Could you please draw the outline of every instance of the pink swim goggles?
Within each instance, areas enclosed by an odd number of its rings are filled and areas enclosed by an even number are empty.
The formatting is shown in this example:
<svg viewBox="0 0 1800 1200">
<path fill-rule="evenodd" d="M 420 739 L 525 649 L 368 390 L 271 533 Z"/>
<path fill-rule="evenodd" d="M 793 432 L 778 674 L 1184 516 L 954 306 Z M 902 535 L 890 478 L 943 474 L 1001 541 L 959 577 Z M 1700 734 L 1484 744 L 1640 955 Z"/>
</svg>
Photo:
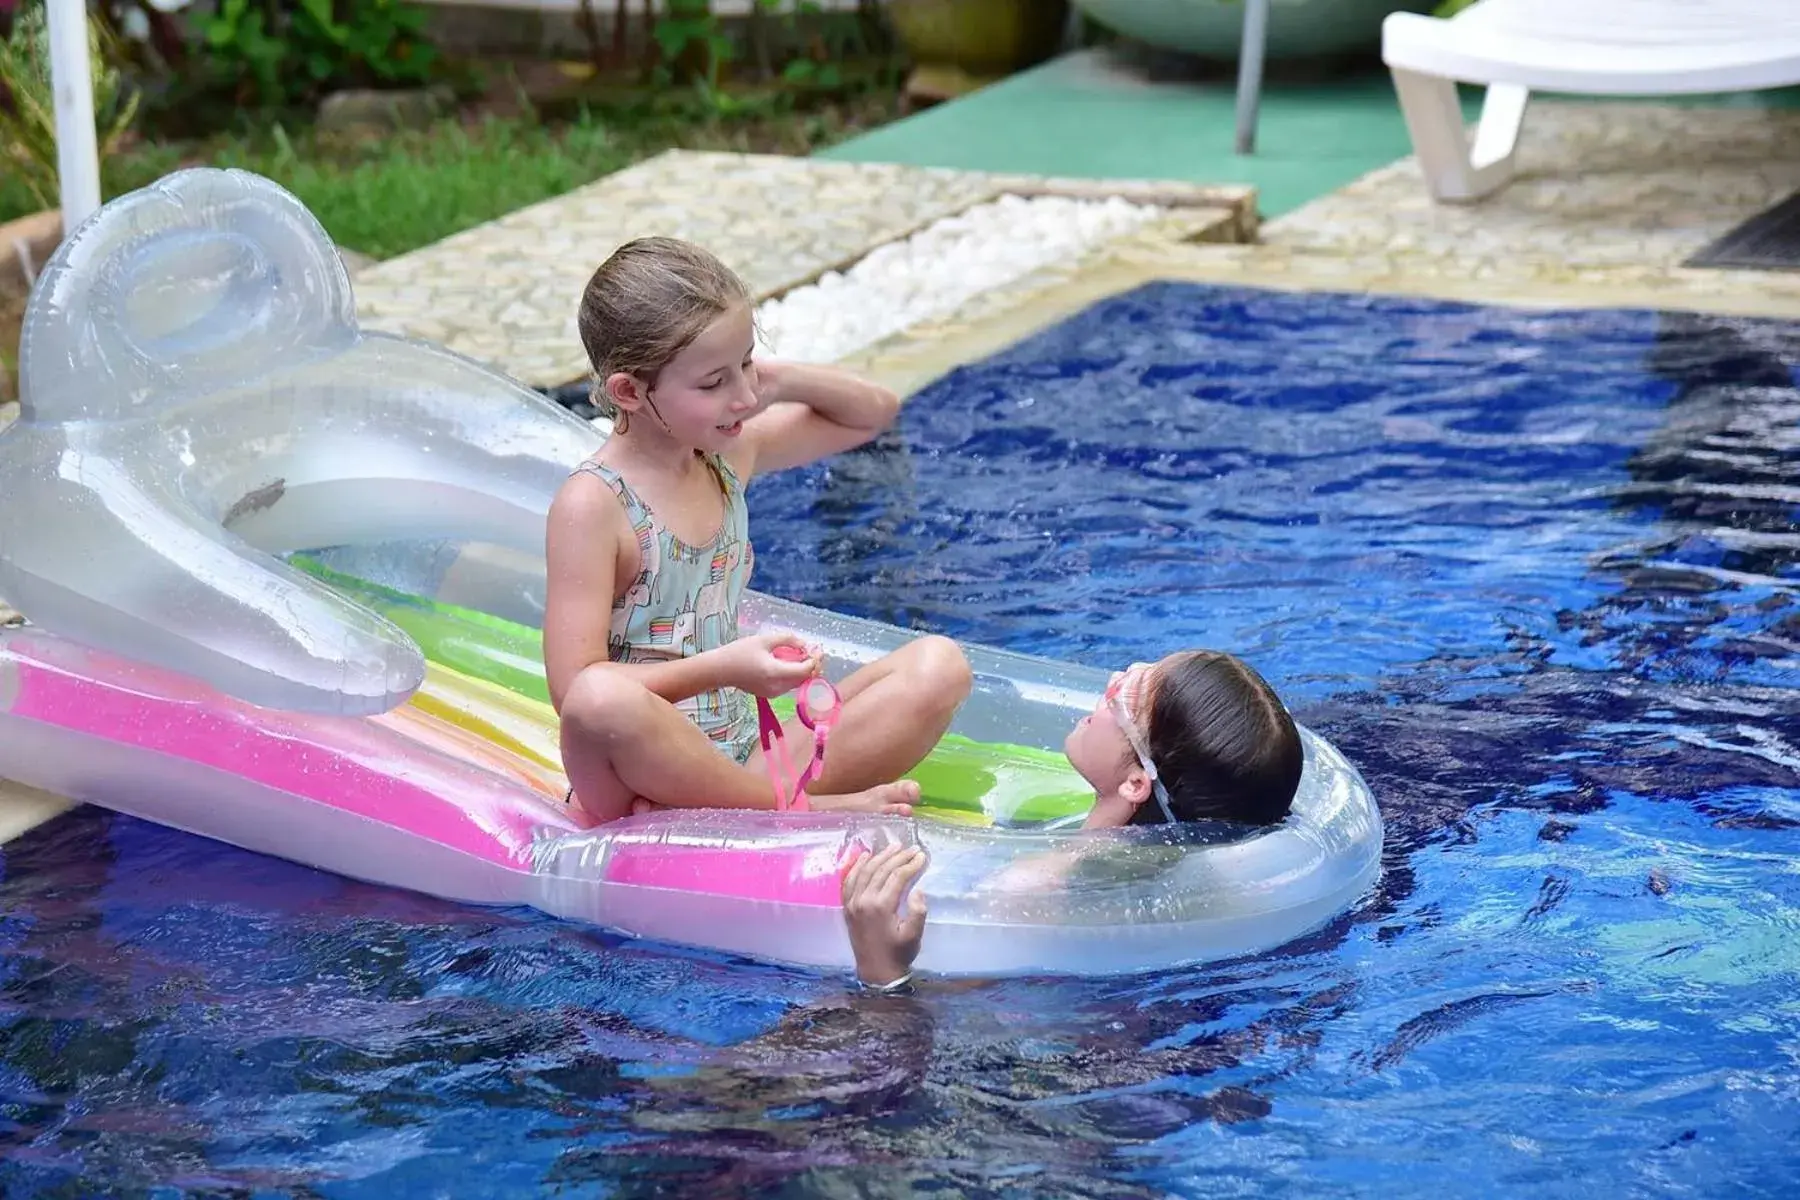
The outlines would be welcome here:
<svg viewBox="0 0 1800 1200">
<path fill-rule="evenodd" d="M 813 734 L 813 754 L 797 778 L 791 777 L 783 727 L 766 698 L 757 697 L 759 731 L 766 764 L 775 790 L 777 811 L 810 811 L 805 789 L 817 779 L 822 771 L 827 739 L 841 712 L 842 702 L 836 687 L 822 676 L 813 676 L 794 689 L 796 712 L 801 724 Z M 775 656 L 788 661 L 802 661 L 808 656 L 800 647 L 782 646 L 774 649 Z"/>
<path fill-rule="evenodd" d="M 1116 722 L 1127 739 L 1152 786 L 1153 795 L 1166 822 L 1177 824 L 1168 793 L 1151 758 L 1145 732 L 1136 709 L 1136 696 L 1142 685 L 1142 673 L 1150 670 L 1150 664 L 1134 663 L 1126 671 L 1113 673 L 1104 694 L 1105 701 L 1112 708 Z M 1134 685 L 1127 689 L 1128 682 Z"/>
</svg>

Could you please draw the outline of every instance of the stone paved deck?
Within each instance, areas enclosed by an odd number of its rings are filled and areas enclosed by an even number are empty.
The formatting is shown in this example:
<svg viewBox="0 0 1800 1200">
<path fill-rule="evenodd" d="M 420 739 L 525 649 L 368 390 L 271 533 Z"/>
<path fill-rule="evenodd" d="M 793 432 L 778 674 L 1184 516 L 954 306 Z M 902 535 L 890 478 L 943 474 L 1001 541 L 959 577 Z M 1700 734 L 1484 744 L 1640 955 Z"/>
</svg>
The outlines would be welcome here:
<svg viewBox="0 0 1800 1200">
<path fill-rule="evenodd" d="M 354 282 L 359 312 L 366 326 L 436 341 L 537 386 L 557 385 L 580 378 L 588 368 L 574 326 L 579 295 L 592 271 L 619 243 L 650 234 L 678 236 L 709 247 L 737 271 L 759 301 L 849 265 L 886 242 L 905 237 L 939 219 L 1010 192 L 1149 197 L 1181 207 L 1174 220 L 1157 223 L 1164 237 L 1241 237 L 1254 228 L 1253 194 L 1246 188 L 1069 181 L 875 164 L 848 164 L 782 157 L 675 151 L 667 153 L 567 194 L 358 272 Z"/>
<path fill-rule="evenodd" d="M 978 297 L 952 315 L 906 330 L 853 360 L 897 385 L 916 384 L 998 338 L 1006 341 L 1119 288 L 1156 276 L 1297 288 L 1386 291 L 1523 303 L 1690 308 L 1800 316 L 1800 273 L 1685 269 L 1679 263 L 1730 227 L 1800 189 L 1800 111 L 1547 101 L 1533 106 L 1521 142 L 1521 178 L 1495 197 L 1470 207 L 1434 205 L 1411 158 L 1384 167 L 1257 230 L 1250 188 L 1169 183 L 1075 180 L 777 157 L 671 152 L 568 194 L 357 274 L 358 306 L 369 326 L 436 340 L 539 386 L 569 382 L 586 370 L 574 328 L 575 303 L 592 267 L 624 239 L 663 232 L 706 243 L 739 271 L 759 301 L 802 284 L 945 216 L 1005 194 L 1123 195 L 1177 206 L 1165 221 Z M 977 324 L 994 336 L 970 340 Z"/>
<path fill-rule="evenodd" d="M 1454 299 L 1552 306 L 1654 307 L 1800 318 L 1800 271 L 1689 270 L 1680 264 L 1703 245 L 1800 188 L 1800 111 L 1549 102 L 1532 107 L 1521 144 L 1521 176 L 1510 188 L 1477 205 L 1441 206 L 1429 201 L 1416 161 L 1403 159 L 1263 226 L 1255 244 L 1171 242 L 1154 236 L 1131 236 L 978 297 L 951 315 L 905 330 L 847 362 L 897 388 L 913 390 L 952 365 L 979 357 L 1112 293 L 1158 277 L 1294 289 L 1408 293 Z"/>
</svg>

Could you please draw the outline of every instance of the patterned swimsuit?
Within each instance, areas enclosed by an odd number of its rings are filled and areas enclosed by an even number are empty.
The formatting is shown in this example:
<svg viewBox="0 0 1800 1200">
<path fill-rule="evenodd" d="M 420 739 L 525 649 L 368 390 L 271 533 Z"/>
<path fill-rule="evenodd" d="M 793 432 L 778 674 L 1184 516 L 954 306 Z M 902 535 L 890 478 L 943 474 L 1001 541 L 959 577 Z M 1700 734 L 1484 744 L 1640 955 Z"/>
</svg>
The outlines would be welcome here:
<svg viewBox="0 0 1800 1200">
<path fill-rule="evenodd" d="M 747 533 L 747 510 L 740 481 L 732 468 L 716 455 L 704 457 L 725 496 L 725 516 L 718 534 L 709 546 L 690 546 L 672 533 L 616 471 L 602 464 L 584 461 L 578 469 L 606 483 L 623 505 L 636 537 L 640 555 L 640 572 L 625 593 L 613 602 L 608 647 L 611 662 L 642 663 L 675 660 L 727 645 L 738 637 L 738 604 L 753 569 L 754 553 Z M 746 762 L 759 741 L 756 711 L 747 693 L 725 687 L 704 692 L 675 704 L 718 748 L 739 763 Z"/>
</svg>

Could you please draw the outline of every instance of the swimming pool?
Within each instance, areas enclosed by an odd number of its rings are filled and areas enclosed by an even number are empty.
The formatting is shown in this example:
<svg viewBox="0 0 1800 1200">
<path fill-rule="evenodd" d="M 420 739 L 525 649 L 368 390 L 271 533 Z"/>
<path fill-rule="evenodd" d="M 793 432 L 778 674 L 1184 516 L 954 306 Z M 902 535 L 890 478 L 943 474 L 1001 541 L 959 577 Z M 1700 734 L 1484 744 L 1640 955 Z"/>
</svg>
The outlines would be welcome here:
<svg viewBox="0 0 1800 1200">
<path fill-rule="evenodd" d="M 646 1195 L 675 1187 L 715 1194 L 1280 1195 L 1337 1192 L 1721 1195 L 1784 1194 L 1797 1175 L 1800 887 L 1795 875 L 1795 575 L 1800 558 L 1800 329 L 1774 323 L 1682 315 L 1542 312 L 1158 283 L 1110 300 L 922 391 L 892 438 L 837 463 L 753 486 L 760 588 L 817 604 L 1106 666 L 1193 644 L 1239 649 L 1361 767 L 1383 801 L 1389 832 L 1384 883 L 1365 908 L 1278 954 L 1170 975 L 1110 981 L 1010 980 L 871 1012 L 838 1008 L 839 981 L 609 938 L 525 913 L 470 910 L 348 882 L 87 809 L 3 848 L 0 1187 L 7 1196 L 141 1191 L 368 1196 Z"/>
</svg>

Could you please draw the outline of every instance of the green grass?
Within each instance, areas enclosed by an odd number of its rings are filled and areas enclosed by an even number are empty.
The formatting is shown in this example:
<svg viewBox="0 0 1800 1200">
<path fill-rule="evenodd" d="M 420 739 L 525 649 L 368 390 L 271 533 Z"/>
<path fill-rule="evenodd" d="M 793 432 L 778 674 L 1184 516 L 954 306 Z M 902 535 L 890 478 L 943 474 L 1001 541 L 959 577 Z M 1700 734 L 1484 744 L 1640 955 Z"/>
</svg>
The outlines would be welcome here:
<svg viewBox="0 0 1800 1200">
<path fill-rule="evenodd" d="M 244 168 L 266 176 L 288 188 L 313 212 L 338 244 L 381 259 L 404 252 L 586 183 L 632 162 L 649 148 L 614 136 L 605 126 L 589 123 L 553 131 L 526 120 L 493 120 L 472 128 L 449 122 L 429 130 L 341 147 L 307 134 L 290 140 L 278 126 L 263 138 L 229 140 L 201 160 L 213 166 Z M 120 178 L 118 192 L 153 181 L 176 164 L 165 151 L 120 164 L 122 174 L 136 168 L 138 178 Z"/>
<path fill-rule="evenodd" d="M 363 138 L 321 135 L 302 123 L 288 128 L 264 114 L 253 129 L 194 140 L 142 141 L 119 150 L 103 164 L 103 191 L 107 200 L 152 183 L 171 171 L 188 166 L 239 167 L 257 172 L 289 188 L 317 216 L 339 247 L 380 258 L 392 257 L 565 192 L 668 148 L 806 154 L 897 115 L 896 91 L 877 87 L 849 95 L 802 104 L 782 95 L 740 103 L 730 116 L 702 106 L 694 93 L 666 91 L 657 97 L 579 113 L 571 120 L 549 124 L 534 116 L 446 117 L 427 129 Z M 17 342 L 25 297 L 0 284 L 0 403 L 14 398 Z M 36 211 L 41 206 L 16 173 L 0 169 L 0 223 Z"/>
<path fill-rule="evenodd" d="M 807 111 L 762 110 L 722 118 L 689 104 L 625 110 L 606 118 L 587 115 L 557 126 L 526 117 L 465 122 L 449 117 L 424 130 L 351 140 L 270 124 L 259 130 L 189 142 L 143 142 L 120 152 L 103 165 L 104 194 L 109 199 L 148 184 L 182 166 L 242 167 L 269 177 L 295 193 L 341 246 L 380 258 L 402 253 L 584 184 L 671 147 L 806 153 L 892 115 L 894 97 L 874 93 Z M 37 210 L 38 205 L 19 180 L 0 178 L 0 222 Z"/>
</svg>

